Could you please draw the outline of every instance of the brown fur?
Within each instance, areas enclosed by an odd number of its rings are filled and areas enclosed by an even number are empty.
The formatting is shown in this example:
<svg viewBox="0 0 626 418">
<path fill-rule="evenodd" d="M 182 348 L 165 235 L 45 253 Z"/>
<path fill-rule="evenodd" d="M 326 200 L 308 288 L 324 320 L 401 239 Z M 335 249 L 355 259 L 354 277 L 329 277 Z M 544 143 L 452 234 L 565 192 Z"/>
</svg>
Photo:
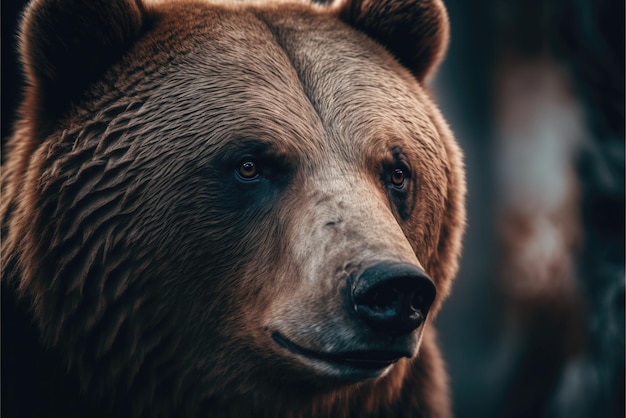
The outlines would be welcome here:
<svg viewBox="0 0 626 418">
<path fill-rule="evenodd" d="M 301 365 L 274 343 L 269 332 L 277 329 L 313 349 L 359 349 L 337 296 L 345 290 L 346 278 L 363 270 L 372 259 L 420 264 L 436 283 L 437 296 L 429 317 L 436 315 L 456 272 L 464 219 L 464 179 L 460 152 L 449 129 L 421 83 L 437 67 L 447 43 L 447 18 L 441 2 L 389 0 L 345 3 L 329 7 L 282 3 L 254 4 L 212 4 L 199 1 L 145 4 L 129 1 L 36 0 L 28 9 L 21 30 L 21 50 L 29 86 L 2 175 L 2 279 L 29 305 L 43 344 L 56 350 L 79 379 L 84 394 L 140 415 L 278 416 L 293 417 L 336 416 L 450 416 L 446 377 L 431 324 L 414 334 L 419 354 L 399 361 L 382 377 L 349 384 Z M 237 182 L 230 169 L 246 153 L 263 154 L 266 172 L 254 187 Z M 381 184 L 381 165 L 393 164 L 398 149 L 412 173 L 401 196 Z"/>
</svg>

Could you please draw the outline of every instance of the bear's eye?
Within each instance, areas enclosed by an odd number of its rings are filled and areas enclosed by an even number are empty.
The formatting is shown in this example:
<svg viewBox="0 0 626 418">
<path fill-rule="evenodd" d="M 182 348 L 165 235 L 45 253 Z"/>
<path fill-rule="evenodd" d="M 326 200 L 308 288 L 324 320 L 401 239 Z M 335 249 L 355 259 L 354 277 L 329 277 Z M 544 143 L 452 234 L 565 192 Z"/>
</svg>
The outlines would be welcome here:
<svg viewBox="0 0 626 418">
<path fill-rule="evenodd" d="M 256 178 L 259 174 L 259 169 L 258 164 L 254 160 L 250 158 L 245 158 L 247 159 L 242 160 L 238 168 L 238 173 L 240 177 L 246 180 L 250 180 Z"/>
<path fill-rule="evenodd" d="M 401 168 L 395 168 L 391 174 L 391 182 L 397 187 L 402 187 L 404 184 L 406 177 L 405 171 Z"/>
</svg>

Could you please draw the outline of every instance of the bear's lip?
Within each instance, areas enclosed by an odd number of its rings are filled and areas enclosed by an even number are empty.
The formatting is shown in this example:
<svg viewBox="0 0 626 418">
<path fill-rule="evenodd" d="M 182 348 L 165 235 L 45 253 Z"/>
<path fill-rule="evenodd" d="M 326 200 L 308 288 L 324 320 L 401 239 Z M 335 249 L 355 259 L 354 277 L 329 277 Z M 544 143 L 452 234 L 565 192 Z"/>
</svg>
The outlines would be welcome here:
<svg viewBox="0 0 626 418">
<path fill-rule="evenodd" d="M 291 341 L 279 333 L 275 332 L 271 335 L 275 342 L 284 348 L 295 354 L 342 366 L 346 366 L 357 369 L 376 370 L 384 369 L 395 363 L 403 357 L 411 358 L 413 353 L 408 350 L 397 349 L 381 350 L 370 350 L 350 351 L 334 353 L 320 352 L 305 348 Z"/>
</svg>

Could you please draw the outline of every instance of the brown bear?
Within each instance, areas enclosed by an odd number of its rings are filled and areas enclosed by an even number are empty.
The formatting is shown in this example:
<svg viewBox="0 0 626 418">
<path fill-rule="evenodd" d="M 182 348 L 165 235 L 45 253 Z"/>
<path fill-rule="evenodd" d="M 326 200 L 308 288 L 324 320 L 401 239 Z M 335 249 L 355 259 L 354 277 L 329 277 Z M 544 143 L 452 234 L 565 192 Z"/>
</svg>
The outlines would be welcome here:
<svg viewBox="0 0 626 418">
<path fill-rule="evenodd" d="M 448 19 L 441 0 L 348 0 L 326 5 L 282 1 L 254 2 L 103 0 L 33 0 L 24 15 L 18 40 L 27 86 L 2 169 L 3 411 L 6 416 L 406 417 L 450 417 L 446 374 L 431 321 L 447 294 L 456 271 L 464 220 L 464 177 L 460 150 L 425 85 L 441 60 L 448 41 Z"/>
</svg>

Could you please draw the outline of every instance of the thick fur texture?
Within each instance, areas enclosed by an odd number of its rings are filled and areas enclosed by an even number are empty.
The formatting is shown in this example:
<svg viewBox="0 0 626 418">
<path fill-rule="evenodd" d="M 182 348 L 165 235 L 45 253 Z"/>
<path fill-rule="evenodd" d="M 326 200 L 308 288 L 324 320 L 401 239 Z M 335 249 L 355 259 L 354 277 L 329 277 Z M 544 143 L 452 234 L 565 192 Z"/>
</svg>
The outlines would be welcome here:
<svg viewBox="0 0 626 418">
<path fill-rule="evenodd" d="M 439 1 L 357 0 L 331 6 L 285 3 L 238 4 L 180 1 L 142 4 L 137 1 L 34 0 L 25 14 L 19 39 L 28 87 L 2 171 L 2 285 L 9 304 L 34 327 L 30 341 L 45 351 L 47 362 L 59 362 L 54 375 L 67 375 L 47 388 L 74 393 L 45 399 L 80 399 L 80 403 L 51 409 L 65 415 L 336 417 L 450 416 L 446 376 L 430 321 L 447 295 L 456 272 L 464 221 L 464 178 L 460 150 L 423 84 L 442 58 L 449 33 L 445 10 Z M 407 337 L 414 353 L 370 378 L 347 377 L 330 366 L 301 358 L 275 342 L 278 333 L 317 353 L 369 350 L 368 330 L 346 309 L 344 297 L 352 278 L 376 261 L 408 263 L 425 269 L 438 290 L 426 324 Z M 32 392 L 33 403 L 3 403 L 3 408 L 22 416 L 41 400 Z M 243 161 L 252 160 L 261 170 L 250 180 L 237 173 Z M 398 166 L 406 173 L 402 186 L 394 186 L 389 178 Z M 39 378 L 50 370 L 45 366 L 33 373 Z M 12 338 L 3 325 L 3 345 Z"/>
</svg>

